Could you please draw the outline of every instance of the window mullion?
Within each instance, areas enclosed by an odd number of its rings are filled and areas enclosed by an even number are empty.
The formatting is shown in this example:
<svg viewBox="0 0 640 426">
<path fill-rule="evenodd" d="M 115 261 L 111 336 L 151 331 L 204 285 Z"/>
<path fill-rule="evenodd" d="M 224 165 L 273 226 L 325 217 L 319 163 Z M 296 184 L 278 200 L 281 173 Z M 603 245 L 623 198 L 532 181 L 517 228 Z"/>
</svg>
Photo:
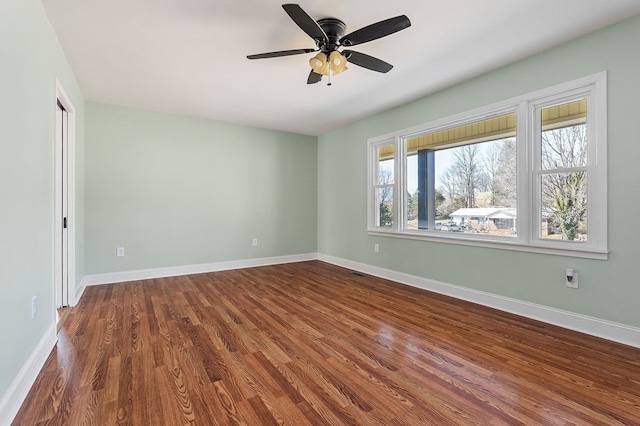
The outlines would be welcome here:
<svg viewBox="0 0 640 426">
<path fill-rule="evenodd" d="M 518 218 L 517 229 L 518 240 L 524 243 L 530 243 L 534 234 L 535 230 L 533 219 L 531 214 L 534 203 L 533 190 L 535 177 L 533 172 L 534 168 L 533 160 L 535 156 L 531 141 L 535 139 L 535 131 L 532 127 L 533 119 L 533 115 L 527 102 L 519 102 L 517 109 L 516 149 L 517 173 L 517 216 Z"/>
<path fill-rule="evenodd" d="M 397 136 L 394 139 L 394 143 L 396 155 L 395 159 L 394 194 L 394 224 L 393 228 L 397 231 L 400 232 L 404 230 L 406 226 L 405 222 L 406 218 L 406 173 L 406 145 L 401 138 Z"/>
</svg>

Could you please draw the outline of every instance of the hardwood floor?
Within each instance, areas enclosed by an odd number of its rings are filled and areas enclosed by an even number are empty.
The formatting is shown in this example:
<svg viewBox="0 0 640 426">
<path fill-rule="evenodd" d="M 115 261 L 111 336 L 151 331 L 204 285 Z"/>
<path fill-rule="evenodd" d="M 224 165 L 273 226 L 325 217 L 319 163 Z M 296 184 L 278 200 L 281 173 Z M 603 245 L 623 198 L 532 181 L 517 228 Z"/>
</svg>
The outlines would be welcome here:
<svg viewBox="0 0 640 426">
<path fill-rule="evenodd" d="M 564 424 L 592 425 L 640 424 L 640 350 L 361 274 L 320 262 L 309 262 L 90 287 L 62 325 L 57 343 L 13 424 L 18 425 L 56 424 L 207 425 L 471 425 Z"/>
<path fill-rule="evenodd" d="M 71 311 L 72 307 L 61 307 L 56 309 L 57 317 L 56 315 L 57 321 L 57 331 L 59 332 Z"/>
</svg>

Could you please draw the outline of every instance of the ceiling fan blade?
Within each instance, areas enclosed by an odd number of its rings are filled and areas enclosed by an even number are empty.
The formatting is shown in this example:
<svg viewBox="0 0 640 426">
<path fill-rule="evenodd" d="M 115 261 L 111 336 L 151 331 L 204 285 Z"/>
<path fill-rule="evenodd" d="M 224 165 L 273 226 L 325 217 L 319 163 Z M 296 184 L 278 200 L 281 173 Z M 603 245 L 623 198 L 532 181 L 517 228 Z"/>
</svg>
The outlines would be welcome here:
<svg viewBox="0 0 640 426">
<path fill-rule="evenodd" d="M 314 19 L 309 16 L 298 4 L 283 4 L 282 6 L 285 11 L 298 26 L 308 35 L 315 40 L 328 40 L 327 35 Z"/>
<path fill-rule="evenodd" d="M 358 52 L 347 50 L 342 51 L 342 53 L 347 59 L 348 63 L 349 62 L 367 69 L 383 73 L 386 73 L 392 69 L 393 65 L 372 56 Z"/>
<path fill-rule="evenodd" d="M 314 72 L 312 69 L 308 77 L 307 84 L 314 84 L 320 82 L 322 78 L 322 75 Z"/>
<path fill-rule="evenodd" d="M 247 58 L 250 59 L 259 59 L 279 57 L 286 56 L 301 54 L 314 52 L 317 49 L 293 49 L 295 50 L 290 50 L 270 52 L 258 54 L 248 55 Z"/>
<path fill-rule="evenodd" d="M 344 36 L 338 41 L 344 46 L 352 46 L 384 37 L 407 28 L 412 25 L 409 19 L 406 15 L 401 15 L 369 25 Z"/>
</svg>

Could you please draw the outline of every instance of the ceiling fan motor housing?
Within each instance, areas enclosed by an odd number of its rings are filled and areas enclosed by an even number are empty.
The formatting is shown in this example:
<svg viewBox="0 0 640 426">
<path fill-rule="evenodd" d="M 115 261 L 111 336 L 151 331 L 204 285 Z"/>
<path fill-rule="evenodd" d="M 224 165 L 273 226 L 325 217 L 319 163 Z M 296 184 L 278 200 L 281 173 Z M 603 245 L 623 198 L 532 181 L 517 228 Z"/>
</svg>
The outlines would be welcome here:
<svg viewBox="0 0 640 426">
<path fill-rule="evenodd" d="M 316 40 L 317 46 L 323 53 L 329 53 L 335 50 L 340 46 L 339 41 L 346 31 L 346 24 L 342 21 L 336 18 L 324 18 L 317 21 L 318 24 L 326 34 L 328 40 Z M 349 44 L 344 43 L 346 40 L 345 39 L 342 44 L 347 45 Z"/>
</svg>

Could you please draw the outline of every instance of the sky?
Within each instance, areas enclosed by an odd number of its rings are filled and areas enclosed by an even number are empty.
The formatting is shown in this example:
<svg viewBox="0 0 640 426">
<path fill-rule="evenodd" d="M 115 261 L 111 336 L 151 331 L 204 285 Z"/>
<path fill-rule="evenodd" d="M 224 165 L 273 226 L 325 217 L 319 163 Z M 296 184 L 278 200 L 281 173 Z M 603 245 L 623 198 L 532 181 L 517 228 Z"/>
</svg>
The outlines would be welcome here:
<svg viewBox="0 0 640 426">
<path fill-rule="evenodd" d="M 435 156 L 435 187 L 438 188 L 442 186 L 440 178 L 453 161 L 453 150 L 449 149 L 445 150 L 436 151 Z M 412 155 L 407 157 L 407 189 L 410 194 L 414 194 L 417 189 L 418 185 L 417 155 Z"/>
</svg>

